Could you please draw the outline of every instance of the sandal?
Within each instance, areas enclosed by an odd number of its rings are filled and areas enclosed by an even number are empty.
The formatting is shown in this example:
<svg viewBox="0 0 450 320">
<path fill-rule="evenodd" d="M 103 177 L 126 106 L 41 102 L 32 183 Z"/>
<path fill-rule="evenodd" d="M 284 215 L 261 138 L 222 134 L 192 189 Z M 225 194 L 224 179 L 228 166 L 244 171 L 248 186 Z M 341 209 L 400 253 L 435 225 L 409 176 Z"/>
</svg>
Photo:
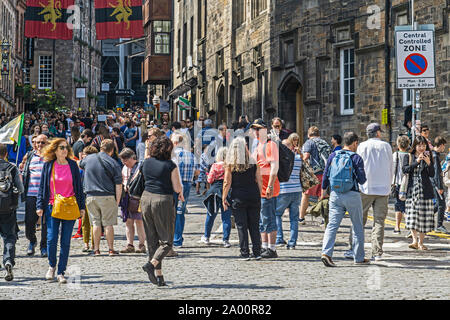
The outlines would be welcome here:
<svg viewBox="0 0 450 320">
<path fill-rule="evenodd" d="M 146 248 L 144 244 L 140 244 L 139 247 L 140 248 L 136 250 L 135 253 L 146 253 Z"/>
<path fill-rule="evenodd" d="M 429 250 L 427 249 L 429 248 L 424 245 L 419 245 L 418 250 L 420 250 L 424 251 Z"/>
<path fill-rule="evenodd" d="M 414 249 L 418 250 L 417 249 L 419 248 L 417 243 L 412 243 L 414 244 L 410 244 L 409 247 L 409 248 Z"/>
<path fill-rule="evenodd" d="M 128 244 L 126 248 L 120 251 L 120 253 L 134 253 L 135 251 L 135 249 L 133 245 L 129 244 Z"/>
<path fill-rule="evenodd" d="M 89 246 L 87 246 L 83 248 L 82 252 L 89 252 L 90 251 Z"/>
<path fill-rule="evenodd" d="M 109 256 L 115 256 L 119 255 L 119 252 L 115 251 L 110 249 L 109 252 Z"/>
<path fill-rule="evenodd" d="M 93 256 L 100 256 L 101 255 L 100 250 L 95 250 L 93 254 L 95 255 Z"/>
</svg>

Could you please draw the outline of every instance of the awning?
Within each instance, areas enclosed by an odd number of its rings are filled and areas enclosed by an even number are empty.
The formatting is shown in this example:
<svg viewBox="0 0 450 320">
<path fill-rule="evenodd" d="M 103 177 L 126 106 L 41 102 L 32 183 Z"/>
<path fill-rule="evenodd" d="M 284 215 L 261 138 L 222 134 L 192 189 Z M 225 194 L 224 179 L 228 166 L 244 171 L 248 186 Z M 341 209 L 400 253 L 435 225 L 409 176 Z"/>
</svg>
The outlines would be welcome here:
<svg viewBox="0 0 450 320">
<path fill-rule="evenodd" d="M 187 80 L 180 85 L 169 92 L 168 96 L 171 97 L 176 97 L 181 96 L 188 91 L 192 90 L 196 85 L 197 87 L 197 79 L 198 78 L 194 77 Z"/>
</svg>

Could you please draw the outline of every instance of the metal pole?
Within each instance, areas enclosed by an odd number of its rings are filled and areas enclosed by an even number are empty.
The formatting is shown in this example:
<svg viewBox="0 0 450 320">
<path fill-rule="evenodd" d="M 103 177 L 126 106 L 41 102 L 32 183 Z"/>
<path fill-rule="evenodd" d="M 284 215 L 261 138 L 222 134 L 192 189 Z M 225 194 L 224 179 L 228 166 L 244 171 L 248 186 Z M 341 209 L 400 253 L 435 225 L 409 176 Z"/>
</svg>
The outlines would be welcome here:
<svg viewBox="0 0 450 320">
<path fill-rule="evenodd" d="M 412 112 L 412 124 L 411 128 L 412 132 L 412 138 L 411 145 L 415 139 L 416 130 L 415 103 L 415 89 L 411 89 Z M 414 0 L 411 0 L 411 29 L 414 30 L 415 30 L 414 10 Z"/>
</svg>

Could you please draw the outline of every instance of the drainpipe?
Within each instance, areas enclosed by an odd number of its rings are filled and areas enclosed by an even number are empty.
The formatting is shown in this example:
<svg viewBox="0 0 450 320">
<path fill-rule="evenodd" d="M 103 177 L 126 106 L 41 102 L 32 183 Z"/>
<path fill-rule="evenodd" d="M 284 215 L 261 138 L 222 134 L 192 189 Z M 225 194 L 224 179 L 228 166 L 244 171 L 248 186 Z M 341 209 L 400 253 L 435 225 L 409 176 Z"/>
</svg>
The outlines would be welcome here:
<svg viewBox="0 0 450 320">
<path fill-rule="evenodd" d="M 390 24 L 390 18 L 391 0 L 386 0 L 385 3 L 385 108 L 387 108 L 388 117 L 387 124 L 389 128 L 389 143 L 392 143 L 392 133 L 391 112 L 391 98 L 390 67 L 390 51 L 391 49 L 389 44 Z"/>
</svg>

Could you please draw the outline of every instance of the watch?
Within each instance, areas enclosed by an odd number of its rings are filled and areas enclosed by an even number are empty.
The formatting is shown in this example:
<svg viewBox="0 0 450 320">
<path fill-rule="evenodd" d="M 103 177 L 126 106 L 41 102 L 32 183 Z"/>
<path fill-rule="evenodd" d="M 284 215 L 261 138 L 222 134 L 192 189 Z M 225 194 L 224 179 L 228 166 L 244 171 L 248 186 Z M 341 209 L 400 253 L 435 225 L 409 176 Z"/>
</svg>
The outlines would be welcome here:
<svg viewBox="0 0 450 320">
<path fill-rule="evenodd" d="M 268 186 L 268 189 L 269 187 L 272 191 L 274 187 L 272 186 Z"/>
</svg>

